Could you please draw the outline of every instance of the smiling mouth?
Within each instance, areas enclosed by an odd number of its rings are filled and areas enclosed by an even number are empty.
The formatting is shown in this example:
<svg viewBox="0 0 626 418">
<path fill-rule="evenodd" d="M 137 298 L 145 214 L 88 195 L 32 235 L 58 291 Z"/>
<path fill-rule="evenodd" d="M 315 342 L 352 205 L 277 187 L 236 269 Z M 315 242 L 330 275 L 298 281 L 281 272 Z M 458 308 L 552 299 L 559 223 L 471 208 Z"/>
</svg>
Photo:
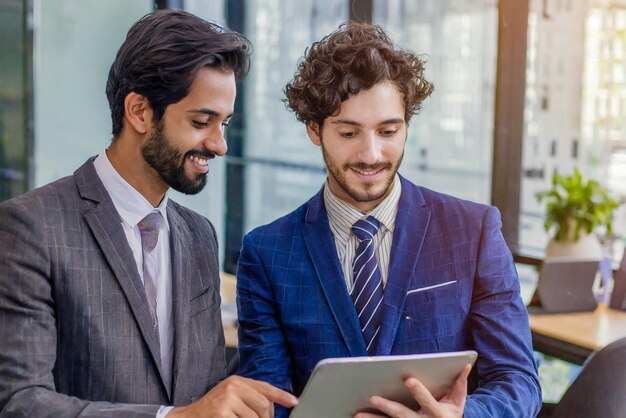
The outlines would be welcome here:
<svg viewBox="0 0 626 418">
<path fill-rule="evenodd" d="M 381 165 L 373 167 L 351 166 L 350 168 L 351 170 L 360 175 L 365 176 L 374 176 L 384 171 L 387 167 L 386 165 L 380 166 Z"/>
<path fill-rule="evenodd" d="M 195 155 L 189 155 L 188 158 L 193 162 L 199 165 L 204 166 L 208 166 L 210 158 L 207 158 Z"/>
</svg>

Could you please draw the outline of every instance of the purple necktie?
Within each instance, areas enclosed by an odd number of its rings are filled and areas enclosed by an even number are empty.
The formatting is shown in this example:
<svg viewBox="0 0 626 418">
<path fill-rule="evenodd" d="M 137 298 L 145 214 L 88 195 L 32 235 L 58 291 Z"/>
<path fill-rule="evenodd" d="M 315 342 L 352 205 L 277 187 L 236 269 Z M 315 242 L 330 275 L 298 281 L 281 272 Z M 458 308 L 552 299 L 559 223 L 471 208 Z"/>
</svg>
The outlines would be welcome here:
<svg viewBox="0 0 626 418">
<path fill-rule="evenodd" d="M 383 293 L 381 274 L 375 254 L 374 238 L 381 224 L 374 217 L 370 216 L 354 223 L 352 231 L 360 242 L 356 251 L 352 265 L 353 277 L 353 288 L 351 294 L 356 309 L 368 354 L 373 355 L 376 349 L 376 342 L 381 322 Z"/>
<path fill-rule="evenodd" d="M 150 310 L 154 323 L 154 328 L 157 339 L 159 339 L 158 318 L 156 309 L 157 305 L 158 265 L 157 255 L 155 249 L 158 239 L 160 225 L 163 219 L 160 212 L 150 212 L 138 225 L 141 235 L 143 266 L 143 278 L 144 286 Z"/>
</svg>

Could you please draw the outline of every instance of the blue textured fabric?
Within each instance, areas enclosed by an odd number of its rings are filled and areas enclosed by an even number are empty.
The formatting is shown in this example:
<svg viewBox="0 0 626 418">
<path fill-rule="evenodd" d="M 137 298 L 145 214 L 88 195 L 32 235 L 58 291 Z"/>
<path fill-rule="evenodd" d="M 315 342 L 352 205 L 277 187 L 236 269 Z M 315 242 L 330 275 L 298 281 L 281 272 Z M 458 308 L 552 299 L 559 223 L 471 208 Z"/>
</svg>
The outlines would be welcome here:
<svg viewBox="0 0 626 418">
<path fill-rule="evenodd" d="M 376 355 L 397 355 L 475 349 L 479 354 L 473 373 L 476 385 L 466 402 L 464 417 L 535 417 L 541 405 L 541 393 L 532 348 L 527 312 L 519 294 L 519 282 L 511 254 L 502 236 L 499 212 L 496 208 L 455 198 L 417 186 L 402 178 L 402 188 L 391 250 L 388 280 L 384 291 L 382 321 Z M 357 315 L 346 286 L 321 192 L 298 209 L 268 225 L 257 228 L 245 236 L 237 273 L 239 328 L 240 375 L 263 380 L 300 395 L 316 363 L 325 358 L 367 355 Z M 286 417 L 289 411 L 277 406 L 275 417 Z"/>
<path fill-rule="evenodd" d="M 380 224 L 372 215 L 354 223 L 351 229 L 359 241 L 352 265 L 353 277 L 353 287 L 351 293 L 351 297 L 354 303 L 367 351 L 371 355 L 375 354 L 377 336 L 379 331 L 382 314 L 383 289 L 381 275 L 375 253 L 374 237 L 379 230 Z"/>
</svg>

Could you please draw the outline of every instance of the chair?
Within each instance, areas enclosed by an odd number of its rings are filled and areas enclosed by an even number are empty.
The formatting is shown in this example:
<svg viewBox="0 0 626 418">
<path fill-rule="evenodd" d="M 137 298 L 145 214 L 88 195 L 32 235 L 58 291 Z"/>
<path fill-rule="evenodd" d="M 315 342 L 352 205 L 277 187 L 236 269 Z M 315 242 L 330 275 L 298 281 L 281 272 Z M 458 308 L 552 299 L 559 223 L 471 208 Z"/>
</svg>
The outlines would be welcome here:
<svg viewBox="0 0 626 418">
<path fill-rule="evenodd" d="M 626 385 L 626 337 L 607 346 L 591 356 L 572 385 L 568 389 L 550 416 L 552 418 L 592 417 L 613 418 L 626 418 L 626 398 L 624 389 Z"/>
</svg>

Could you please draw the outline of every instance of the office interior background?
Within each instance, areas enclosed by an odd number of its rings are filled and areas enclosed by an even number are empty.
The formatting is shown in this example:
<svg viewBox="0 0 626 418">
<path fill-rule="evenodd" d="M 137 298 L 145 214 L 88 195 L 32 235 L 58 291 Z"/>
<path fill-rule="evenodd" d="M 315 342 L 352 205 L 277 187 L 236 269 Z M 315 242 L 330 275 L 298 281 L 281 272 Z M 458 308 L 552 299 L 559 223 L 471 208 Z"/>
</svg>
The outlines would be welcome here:
<svg viewBox="0 0 626 418">
<path fill-rule="evenodd" d="M 534 195 L 550 187 L 552 172 L 570 174 L 575 166 L 587 177 L 601 181 L 617 199 L 626 195 L 626 0 L 183 0 L 164 1 L 142 0 L 0 0 L 0 201 L 72 173 L 86 159 L 103 151 L 111 140 L 110 114 L 104 91 L 109 68 L 130 24 L 157 7 L 181 8 L 244 33 L 254 44 L 251 73 L 239 86 L 235 117 L 227 131 L 228 156 L 212 162 L 207 188 L 196 197 L 170 192 L 170 197 L 210 218 L 219 234 L 222 269 L 234 272 L 243 234 L 296 208 L 320 189 L 326 175 L 320 151 L 308 141 L 304 128 L 284 106 L 282 88 L 291 78 L 306 47 L 348 19 L 367 19 L 383 26 L 398 44 L 423 54 L 427 61 L 426 77 L 435 84 L 435 91 L 411 123 L 401 173 L 415 183 L 463 198 L 496 205 L 502 212 L 504 237 L 514 254 L 541 258 L 549 237 L 543 228 L 544 208 Z M 626 212 L 623 206 L 614 213 L 615 261 L 619 261 L 626 233 Z M 520 265 L 521 281 L 532 281 L 534 272 Z M 533 286 L 524 286 L 528 298 Z"/>
</svg>

